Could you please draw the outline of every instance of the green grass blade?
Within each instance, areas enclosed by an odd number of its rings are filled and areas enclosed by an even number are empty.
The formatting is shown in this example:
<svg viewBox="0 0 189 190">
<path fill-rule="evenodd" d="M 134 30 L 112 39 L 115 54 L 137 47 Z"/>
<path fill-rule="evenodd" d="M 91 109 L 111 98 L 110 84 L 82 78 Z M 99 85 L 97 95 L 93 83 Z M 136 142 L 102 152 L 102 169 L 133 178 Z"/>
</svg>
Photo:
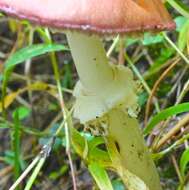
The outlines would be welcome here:
<svg viewBox="0 0 189 190">
<path fill-rule="evenodd" d="M 182 2 L 183 1 L 177 0 L 167 0 L 168 3 L 173 7 L 181 14 L 187 18 L 189 18 L 189 7 Z"/>
<path fill-rule="evenodd" d="M 18 111 L 15 111 L 14 120 L 14 128 L 11 135 L 11 139 L 12 149 L 14 153 L 14 176 L 15 180 L 20 176 L 21 166 L 21 162 L 20 157 L 21 153 L 20 148 L 20 140 L 21 136 L 20 131 L 20 126 L 19 115 Z M 19 187 L 15 188 L 18 190 L 19 190 Z"/>
<path fill-rule="evenodd" d="M 180 167 L 181 173 L 184 177 L 185 176 L 185 172 L 187 168 L 187 166 L 189 162 L 189 149 L 186 149 L 183 153 L 180 160 Z"/>
<path fill-rule="evenodd" d="M 181 104 L 167 108 L 168 109 L 165 109 L 152 118 L 152 119 L 148 125 L 144 130 L 144 134 L 146 135 L 150 133 L 153 129 L 155 126 L 155 125 L 168 118 L 169 117 L 173 116 L 177 114 L 189 111 L 189 103 L 183 103 Z"/>
<path fill-rule="evenodd" d="M 25 186 L 24 190 L 30 190 L 32 187 L 33 183 L 34 183 L 36 178 L 45 162 L 46 158 L 45 160 L 45 157 L 42 157 L 39 161 L 34 170 L 32 174 L 27 182 L 26 186 Z"/>
<path fill-rule="evenodd" d="M 111 182 L 105 169 L 100 166 L 99 164 L 95 163 L 91 163 L 88 168 L 89 168 L 89 170 L 91 174 L 95 180 L 100 190 L 113 190 L 113 188 Z"/>
<path fill-rule="evenodd" d="M 19 64 L 27 60 L 40 55 L 51 52 L 57 51 L 68 50 L 65 46 L 57 44 L 38 44 L 36 45 L 31 45 L 19 50 L 11 56 L 8 59 L 5 63 L 5 70 L 7 70 L 14 66 Z"/>
</svg>

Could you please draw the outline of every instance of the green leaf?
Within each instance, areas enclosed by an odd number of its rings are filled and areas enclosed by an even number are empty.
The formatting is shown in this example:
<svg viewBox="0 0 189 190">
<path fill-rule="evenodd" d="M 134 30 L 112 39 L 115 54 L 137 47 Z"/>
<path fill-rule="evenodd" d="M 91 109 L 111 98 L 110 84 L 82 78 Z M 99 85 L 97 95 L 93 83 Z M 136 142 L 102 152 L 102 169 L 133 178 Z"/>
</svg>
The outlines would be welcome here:
<svg viewBox="0 0 189 190">
<path fill-rule="evenodd" d="M 0 125 L 0 129 L 8 129 L 9 127 L 8 123 L 4 122 L 1 122 Z"/>
<path fill-rule="evenodd" d="M 21 151 L 20 147 L 21 141 L 20 143 L 21 139 L 21 134 L 20 127 L 19 114 L 17 109 L 16 109 L 14 117 L 14 129 L 13 129 L 11 137 L 12 149 L 14 153 L 14 174 L 15 180 L 19 177 L 21 170 Z M 19 189 L 18 187 L 17 189 Z"/>
<path fill-rule="evenodd" d="M 19 64 L 27 60 L 40 55 L 51 52 L 55 51 L 68 50 L 65 46 L 57 44 L 37 44 L 39 45 L 34 45 L 28 46 L 24 48 L 19 50 L 11 56 L 8 59 L 5 63 L 5 70 L 8 70 L 14 66 Z"/>
<path fill-rule="evenodd" d="M 14 152 L 10 150 L 6 150 L 3 157 L 4 162 L 14 167 L 15 163 L 15 152 Z M 26 167 L 26 164 L 22 157 L 21 156 L 21 161 L 20 159 L 21 163 L 20 164 L 23 171 Z"/>
<path fill-rule="evenodd" d="M 109 156 L 107 152 L 100 149 L 96 147 L 94 147 L 102 143 L 102 139 L 99 138 L 96 142 L 92 141 L 92 143 L 88 143 L 91 141 L 87 141 L 87 139 L 78 132 L 75 128 L 71 127 L 71 137 L 72 145 L 77 153 L 83 158 L 86 149 L 86 145 L 88 148 L 88 152 L 87 158 L 85 158 L 88 163 L 94 163 L 94 162 L 98 163 L 102 166 L 106 167 L 110 167 L 112 163 Z"/>
<path fill-rule="evenodd" d="M 66 174 L 67 171 L 68 173 L 69 169 L 68 165 L 64 165 L 56 171 L 52 171 L 49 176 L 50 179 L 52 180 L 56 180 Z"/>
<path fill-rule="evenodd" d="M 125 47 L 127 47 L 136 43 L 139 41 L 139 38 L 129 37 L 125 39 Z"/>
<path fill-rule="evenodd" d="M 13 112 L 13 117 L 15 117 L 16 113 L 17 111 L 18 113 L 20 121 L 21 120 L 26 118 L 30 115 L 31 111 L 29 108 L 22 106 L 18 108 Z"/>
<path fill-rule="evenodd" d="M 84 137 L 82 136 L 81 135 L 75 128 L 71 128 L 71 137 L 72 145 L 77 153 L 82 157 L 83 155 L 83 153 L 85 149 L 86 144 L 85 144 L 86 142 Z"/>
<path fill-rule="evenodd" d="M 178 45 L 179 49 L 182 51 L 186 48 L 188 39 L 189 29 L 189 19 L 183 26 L 181 29 L 180 34 L 179 32 Z"/>
<path fill-rule="evenodd" d="M 141 107 L 145 105 L 147 101 L 148 97 L 148 96 L 147 92 L 143 91 L 143 92 L 139 94 L 138 101 L 139 106 Z"/>
<path fill-rule="evenodd" d="M 106 171 L 106 170 L 96 163 L 91 163 L 88 167 L 91 174 L 95 180 L 100 190 L 113 190 L 113 188 L 110 180 Z"/>
<path fill-rule="evenodd" d="M 173 116 L 177 114 L 189 111 L 189 103 L 183 103 L 181 104 L 167 108 L 168 109 L 165 109 L 152 118 L 152 119 L 148 125 L 144 130 L 144 134 L 146 135 L 150 133 L 153 129 L 155 126 L 155 125 L 168 118 L 169 117 Z"/>
<path fill-rule="evenodd" d="M 103 137 L 96 137 L 94 138 L 88 142 L 89 150 L 91 151 L 99 145 L 104 144 L 105 144 Z"/>
<path fill-rule="evenodd" d="M 163 65 L 167 61 L 172 57 L 175 52 L 175 50 L 171 48 L 161 48 L 161 50 L 160 55 L 156 58 L 158 59 L 154 60 L 154 64 L 146 71 L 145 76 L 146 79 L 153 76 L 158 72 L 159 72 Z"/>
<path fill-rule="evenodd" d="M 186 23 L 188 19 L 182 16 L 179 16 L 174 19 L 176 23 L 176 31 L 179 32 L 180 32 L 180 31 L 185 23 Z"/>
<path fill-rule="evenodd" d="M 150 33 L 144 33 L 144 37 L 143 42 L 142 40 L 143 45 L 150 45 L 163 42 L 164 38 L 161 34 L 154 35 Z"/>
<path fill-rule="evenodd" d="M 189 162 L 189 149 L 186 149 L 183 153 L 180 160 L 180 167 L 181 173 L 184 177 L 185 176 L 185 172 L 188 164 Z"/>
<path fill-rule="evenodd" d="M 4 158 L 4 162 L 12 166 L 14 166 L 14 159 L 15 155 L 13 151 L 9 150 L 6 150 L 4 154 L 5 154 L 3 158 Z"/>
</svg>

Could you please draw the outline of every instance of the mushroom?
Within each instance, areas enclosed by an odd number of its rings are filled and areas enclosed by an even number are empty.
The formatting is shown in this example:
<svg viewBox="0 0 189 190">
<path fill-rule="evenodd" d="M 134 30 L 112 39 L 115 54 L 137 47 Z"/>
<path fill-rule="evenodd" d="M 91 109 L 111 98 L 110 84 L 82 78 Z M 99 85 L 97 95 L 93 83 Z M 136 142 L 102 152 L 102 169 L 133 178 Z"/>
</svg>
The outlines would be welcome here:
<svg viewBox="0 0 189 190">
<path fill-rule="evenodd" d="M 26 19 L 36 24 L 64 30 L 67 36 L 68 41 L 80 80 L 76 85 L 74 92 L 76 98 L 76 102 L 74 116 L 79 119 L 81 123 L 93 125 L 97 127 L 102 134 L 103 130 L 107 146 L 114 168 L 122 178 L 128 189 L 135 190 L 159 190 L 161 189 L 158 175 L 155 166 L 149 153 L 146 147 L 136 119 L 137 99 L 137 86 L 129 69 L 120 65 L 116 66 L 109 63 L 100 37 L 119 34 L 124 35 L 134 33 L 142 33 L 145 31 L 153 31 L 170 30 L 175 28 L 175 24 L 170 17 L 160 0 L 60 0 L 0 0 L 0 10 L 9 15 L 21 19 Z"/>
</svg>

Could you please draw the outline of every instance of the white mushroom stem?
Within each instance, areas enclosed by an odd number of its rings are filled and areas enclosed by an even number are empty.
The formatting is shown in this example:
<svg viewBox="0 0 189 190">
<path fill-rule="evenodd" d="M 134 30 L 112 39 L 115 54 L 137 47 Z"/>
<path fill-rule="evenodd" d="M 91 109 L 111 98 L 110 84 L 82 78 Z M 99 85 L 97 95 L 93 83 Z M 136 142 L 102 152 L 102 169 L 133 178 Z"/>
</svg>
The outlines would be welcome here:
<svg viewBox="0 0 189 190">
<path fill-rule="evenodd" d="M 68 32 L 67 35 L 68 40 L 71 50 L 72 55 L 75 63 L 78 74 L 81 82 L 84 87 L 89 90 L 95 90 L 101 89 L 109 83 L 113 78 L 113 73 L 111 67 L 107 64 L 108 62 L 105 52 L 105 51 L 100 40 L 97 36 L 90 37 L 80 33 L 74 32 Z"/>
<path fill-rule="evenodd" d="M 107 115 L 107 122 L 109 130 L 109 134 L 107 140 L 108 144 L 107 144 L 109 151 L 112 147 L 113 143 L 115 144 L 114 152 L 112 156 L 110 151 L 110 153 L 113 163 L 113 164 L 117 166 L 117 171 L 127 186 L 129 190 L 161 190 L 159 177 L 152 159 L 150 154 L 148 151 L 144 141 L 143 136 L 139 128 L 138 121 L 134 118 L 129 117 L 127 113 L 121 109 L 117 108 L 113 108 Z M 117 156 L 115 153 L 117 148 Z M 119 163 L 121 167 L 119 169 Z"/>
<path fill-rule="evenodd" d="M 139 128 L 137 120 L 132 117 L 132 110 L 137 101 L 137 98 L 135 88 L 136 87 L 130 70 L 122 66 L 113 66 L 109 64 L 103 45 L 99 38 L 96 36 L 90 36 L 76 32 L 70 33 L 67 33 L 68 41 L 78 74 L 80 78 L 80 82 L 76 86 L 74 95 L 76 96 L 75 116 L 83 123 L 95 125 L 97 128 L 102 127 L 108 132 L 106 137 L 108 150 L 113 163 L 114 168 L 122 178 L 129 190 L 161 190 L 159 179 L 155 166 L 143 140 L 143 136 Z M 112 143 L 118 150 L 114 150 Z M 130 109 L 131 116 L 129 116 L 129 112 L 126 112 Z M 118 155 L 113 153 L 117 151 Z"/>
</svg>

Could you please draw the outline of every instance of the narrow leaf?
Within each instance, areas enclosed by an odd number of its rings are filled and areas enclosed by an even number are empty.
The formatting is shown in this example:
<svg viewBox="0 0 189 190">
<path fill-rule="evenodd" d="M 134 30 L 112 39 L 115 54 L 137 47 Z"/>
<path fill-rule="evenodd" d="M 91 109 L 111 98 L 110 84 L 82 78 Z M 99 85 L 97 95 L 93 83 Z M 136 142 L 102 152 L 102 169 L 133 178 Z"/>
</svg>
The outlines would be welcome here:
<svg viewBox="0 0 189 190">
<path fill-rule="evenodd" d="M 32 58 L 46 53 L 55 51 L 68 50 L 65 46 L 57 44 L 39 44 L 37 45 L 32 45 L 19 50 L 11 56 L 9 58 L 5 63 L 5 70 L 9 69 L 14 66 L 19 64 L 27 60 Z"/>
<path fill-rule="evenodd" d="M 187 18 L 189 18 L 189 7 L 181 1 L 179 0 L 167 0 L 168 3 L 173 7 L 181 14 Z"/>
<path fill-rule="evenodd" d="M 179 32 L 178 45 L 179 49 L 182 51 L 186 48 L 187 44 L 188 36 L 187 34 L 189 34 L 189 19 L 183 26 L 181 29 L 180 34 Z"/>
<path fill-rule="evenodd" d="M 165 109 L 152 118 L 152 119 L 148 125 L 144 130 L 144 134 L 146 135 L 150 133 L 157 124 L 166 119 L 169 117 L 173 116 L 177 114 L 189 111 L 189 103 L 183 103 L 181 104 L 167 108 L 168 109 Z"/>
<path fill-rule="evenodd" d="M 89 166 L 89 170 L 91 173 L 91 174 L 95 180 L 100 190 L 113 190 L 113 188 L 110 180 L 107 173 L 104 168 L 103 168 L 99 165 L 96 163 L 91 163 Z"/>
<path fill-rule="evenodd" d="M 180 160 L 180 167 L 181 173 L 184 177 L 185 175 L 186 168 L 189 162 L 189 149 L 186 149 L 183 153 Z"/>
<path fill-rule="evenodd" d="M 21 157 L 20 142 L 21 135 L 20 132 L 20 126 L 19 115 L 18 111 L 16 111 L 14 117 L 14 128 L 12 132 L 11 139 L 12 147 L 14 154 L 14 176 L 15 180 L 19 177 L 21 169 L 21 162 L 20 155 Z M 17 187 L 17 190 L 21 188 Z"/>
</svg>

